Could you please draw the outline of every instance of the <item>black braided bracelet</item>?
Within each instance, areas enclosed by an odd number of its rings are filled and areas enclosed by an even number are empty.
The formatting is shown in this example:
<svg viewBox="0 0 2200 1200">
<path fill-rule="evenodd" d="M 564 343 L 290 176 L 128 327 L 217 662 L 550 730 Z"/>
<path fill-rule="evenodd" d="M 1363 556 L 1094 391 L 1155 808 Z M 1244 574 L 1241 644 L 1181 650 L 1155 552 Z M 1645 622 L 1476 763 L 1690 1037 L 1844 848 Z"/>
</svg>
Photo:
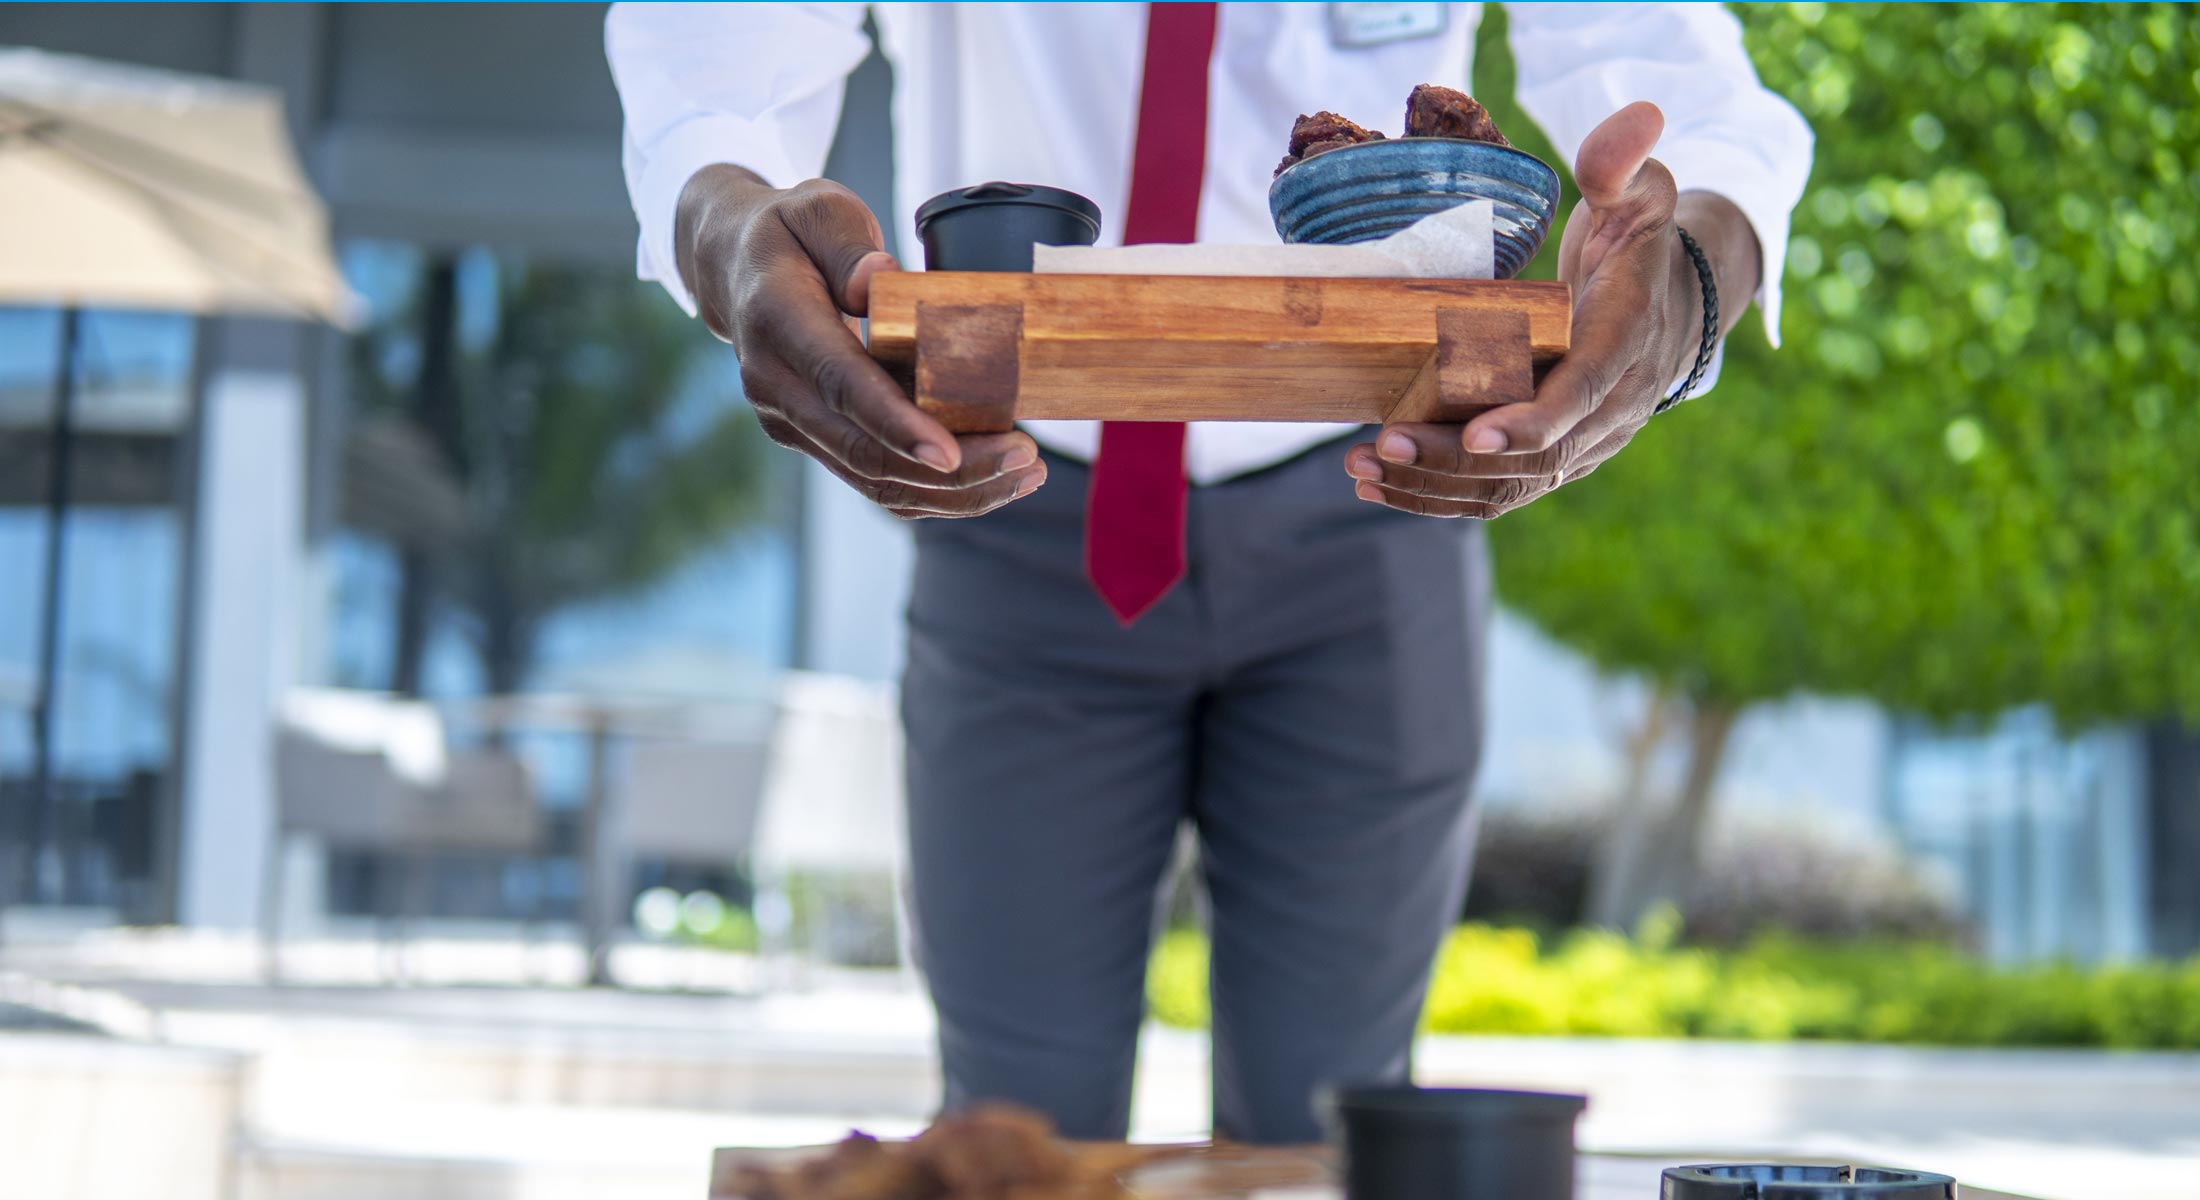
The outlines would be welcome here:
<svg viewBox="0 0 2200 1200">
<path fill-rule="evenodd" d="M 1677 390 L 1658 404 L 1653 412 L 1663 413 L 1686 398 L 1700 381 L 1712 358 L 1718 334 L 1718 305 L 1715 281 L 1706 257 L 1699 245 L 1686 229 L 1676 227 L 1681 241 L 1692 260 L 1700 283 L 1703 299 L 1703 322 L 1699 348 L 1690 372 Z"/>
</svg>

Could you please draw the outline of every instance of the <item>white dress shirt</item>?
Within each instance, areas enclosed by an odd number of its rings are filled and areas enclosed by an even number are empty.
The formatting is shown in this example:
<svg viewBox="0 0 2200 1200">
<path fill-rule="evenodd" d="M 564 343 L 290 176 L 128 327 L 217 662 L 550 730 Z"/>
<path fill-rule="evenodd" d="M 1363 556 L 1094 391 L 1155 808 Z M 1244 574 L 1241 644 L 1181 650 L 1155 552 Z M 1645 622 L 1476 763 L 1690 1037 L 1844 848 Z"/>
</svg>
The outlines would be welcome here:
<svg viewBox="0 0 2200 1200">
<path fill-rule="evenodd" d="M 934 194 L 995 179 L 1063 187 L 1091 198 L 1102 209 L 1101 245 L 1120 244 L 1135 132 L 1146 23 L 1144 4 L 939 4 L 876 4 L 883 51 L 894 66 L 895 222 L 911 248 L 915 207 Z M 641 230 L 637 268 L 693 313 L 676 268 L 671 239 L 678 195 L 695 171 L 718 162 L 742 166 L 783 188 L 819 174 L 836 130 L 846 77 L 868 53 L 861 4 L 619 4 L 607 16 L 606 51 L 625 108 L 624 169 Z M 1655 153 L 1684 189 L 1714 190 L 1739 206 L 1762 241 L 1764 281 L 1756 299 L 1776 340 L 1781 275 L 1791 216 L 1810 169 L 1812 134 L 1796 110 L 1757 81 L 1733 17 L 1714 4 L 1508 4 L 1520 102 L 1570 164 L 1587 132 L 1626 103 L 1647 98 L 1663 110 L 1667 126 Z M 1232 3 L 1221 6 L 1210 74 L 1206 167 L 1196 228 L 1201 242 L 1275 243 L 1266 191 L 1295 117 L 1324 108 L 1397 137 L 1408 90 L 1422 81 L 1470 90 L 1470 55 L 1481 6 Z M 1330 423 L 1194 423 L 1187 439 L 1187 470 L 1194 483 L 1210 483 L 1282 461 L 1353 427 Z M 1338 44 L 1331 20 L 1353 12 L 1435 29 L 1363 47 Z M 1097 423 L 1048 421 L 1025 426 L 1049 448 L 1089 461 L 1097 448 Z"/>
</svg>

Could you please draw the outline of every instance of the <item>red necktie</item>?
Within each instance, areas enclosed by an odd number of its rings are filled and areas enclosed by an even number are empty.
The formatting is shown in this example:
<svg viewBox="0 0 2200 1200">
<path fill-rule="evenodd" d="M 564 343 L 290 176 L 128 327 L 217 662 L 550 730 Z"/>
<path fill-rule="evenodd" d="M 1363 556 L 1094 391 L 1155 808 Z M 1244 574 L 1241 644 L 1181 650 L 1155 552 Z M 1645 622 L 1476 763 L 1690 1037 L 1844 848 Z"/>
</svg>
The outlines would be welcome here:
<svg viewBox="0 0 2200 1200">
<path fill-rule="evenodd" d="M 1135 622 L 1183 576 L 1186 564 L 1185 520 L 1188 488 L 1184 464 L 1186 428 L 1182 422 L 1103 422 L 1087 506 L 1086 569 L 1098 593 L 1124 626 Z M 1216 30 L 1215 3 L 1150 3 L 1137 130 L 1124 236 L 1125 244 L 1193 242 L 1205 155 L 1209 66 Z"/>
</svg>

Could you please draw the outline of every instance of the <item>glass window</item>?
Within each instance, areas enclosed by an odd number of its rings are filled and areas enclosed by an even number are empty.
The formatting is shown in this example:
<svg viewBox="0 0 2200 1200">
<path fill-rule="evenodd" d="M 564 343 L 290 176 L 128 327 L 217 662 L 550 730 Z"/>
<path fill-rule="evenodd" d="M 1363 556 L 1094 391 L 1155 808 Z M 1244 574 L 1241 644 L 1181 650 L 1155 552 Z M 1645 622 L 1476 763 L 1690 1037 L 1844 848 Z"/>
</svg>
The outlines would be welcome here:
<svg viewBox="0 0 2200 1200">
<path fill-rule="evenodd" d="M 439 255 L 401 244 L 356 239 L 342 247 L 344 268 L 372 314 L 346 351 L 341 455 L 344 470 L 338 526 L 319 546 L 326 588 L 325 683 L 429 697 L 451 714 L 454 738 L 482 732 L 464 717 L 481 698 L 521 694 L 759 704 L 791 657 L 796 576 L 796 480 L 791 457 L 773 452 L 741 395 L 735 359 L 625 262 L 568 262 L 475 250 Z M 494 908 L 547 893 L 552 912 L 570 906 L 576 877 L 571 827 L 588 785 L 588 751 L 580 733 L 521 720 L 499 734 L 527 756 L 555 832 L 550 863 L 524 865 L 528 882 L 513 882 L 515 863 L 479 865 L 498 879 L 462 878 L 460 866 L 439 867 L 436 895 Z M 333 906 L 356 911 L 374 905 L 370 871 L 339 860 Z"/>
<path fill-rule="evenodd" d="M 63 859 L 63 902 L 132 912 L 151 899 L 154 816 L 172 763 L 171 724 L 176 660 L 175 633 L 183 562 L 179 436 L 189 416 L 195 325 L 188 316 L 91 310 L 80 315 L 71 479 L 66 507 L 52 770 L 56 803 L 51 831 Z M 37 829 L 31 784 L 34 771 L 33 712 L 38 700 L 48 542 L 48 490 L 54 458 L 53 418 L 62 319 L 53 309 L 0 308 L 0 578 L 11 582 L 0 590 L 0 846 L 12 859 L 0 876 L 21 880 Z"/>
</svg>

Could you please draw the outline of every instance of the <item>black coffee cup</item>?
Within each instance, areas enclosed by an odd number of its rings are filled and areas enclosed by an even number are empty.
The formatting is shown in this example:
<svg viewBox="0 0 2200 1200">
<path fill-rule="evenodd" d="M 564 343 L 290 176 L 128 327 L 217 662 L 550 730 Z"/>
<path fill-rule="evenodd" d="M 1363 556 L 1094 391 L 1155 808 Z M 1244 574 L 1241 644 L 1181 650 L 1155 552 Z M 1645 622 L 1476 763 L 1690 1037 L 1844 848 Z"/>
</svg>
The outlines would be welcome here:
<svg viewBox="0 0 2200 1200">
<path fill-rule="evenodd" d="M 1835 1165 L 1743 1164 L 1719 1164 L 1669 1168 L 1662 1173 L 1661 1200 L 1909 1200 L 1955 1200 L 1957 1183 L 1949 1176 L 1920 1172 Z"/>
<path fill-rule="evenodd" d="M 1398 1085 L 1342 1088 L 1330 1098 L 1334 1132 L 1341 1142 L 1346 1200 L 1572 1200 L 1574 1194 L 1575 1124 L 1587 1101 L 1580 1095 L 1480 1089 L 1426 1089 Z"/>
<path fill-rule="evenodd" d="M 1098 206 L 1081 195 L 1061 189 L 1036 185 L 990 182 L 937 195 L 918 207 L 915 220 L 927 270 L 1031 272 L 1035 245 L 1091 245 L 1098 239 L 1100 218 Z"/>
</svg>

